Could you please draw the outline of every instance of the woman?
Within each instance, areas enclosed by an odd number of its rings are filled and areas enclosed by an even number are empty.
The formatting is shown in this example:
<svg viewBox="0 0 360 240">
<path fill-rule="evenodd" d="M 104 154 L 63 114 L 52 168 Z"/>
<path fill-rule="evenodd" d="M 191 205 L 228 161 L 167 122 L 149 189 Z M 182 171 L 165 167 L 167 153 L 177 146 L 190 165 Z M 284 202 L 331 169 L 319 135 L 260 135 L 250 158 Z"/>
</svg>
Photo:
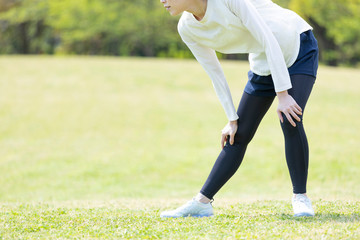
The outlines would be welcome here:
<svg viewBox="0 0 360 240">
<path fill-rule="evenodd" d="M 251 140 L 261 120 L 271 105 L 276 95 L 278 100 L 277 112 L 285 139 L 285 150 L 287 163 L 293 186 L 293 194 L 292 203 L 295 216 L 314 216 L 314 212 L 310 201 L 306 194 L 306 187 L 309 157 L 307 140 L 302 121 L 303 112 L 316 78 L 318 63 L 318 51 L 317 42 L 312 33 L 312 27 L 295 13 L 291 11 L 280 7 L 270 0 L 160 0 L 166 9 L 172 15 L 183 13 L 179 21 L 178 30 L 182 39 L 211 78 L 213 85 L 229 121 L 222 131 L 221 142 L 222 150 L 201 190 L 194 199 L 177 209 L 160 213 L 162 217 L 213 216 L 211 201 L 220 188 L 229 180 L 241 164 L 247 145 Z M 249 53 L 250 70 L 248 74 L 248 81 L 237 111 L 235 111 L 230 91 L 215 51 L 226 53 Z"/>
</svg>

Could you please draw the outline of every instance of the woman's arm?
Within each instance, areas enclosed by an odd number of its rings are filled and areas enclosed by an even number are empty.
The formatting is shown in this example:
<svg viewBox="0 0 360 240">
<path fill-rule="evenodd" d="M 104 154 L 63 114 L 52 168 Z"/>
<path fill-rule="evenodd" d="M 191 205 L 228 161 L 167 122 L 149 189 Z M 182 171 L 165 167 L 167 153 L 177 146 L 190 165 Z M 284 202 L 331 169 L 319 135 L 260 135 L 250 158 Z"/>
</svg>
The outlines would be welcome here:
<svg viewBox="0 0 360 240">
<path fill-rule="evenodd" d="M 222 130 L 221 135 L 221 148 L 224 148 L 225 143 L 228 137 L 231 145 L 233 145 L 234 141 L 234 137 L 236 133 L 238 126 L 237 122 L 238 116 L 235 110 L 229 88 L 223 72 L 217 57 L 215 51 L 209 48 L 207 48 L 195 43 L 191 44 L 188 44 L 189 49 L 190 49 L 200 64 L 201 64 L 212 80 L 215 90 L 229 120 L 229 121 L 226 125 Z"/>
<path fill-rule="evenodd" d="M 224 74 L 222 68 L 214 50 L 192 41 L 186 38 L 186 37 L 182 31 L 179 32 L 183 40 L 199 63 L 200 63 L 211 79 L 216 93 L 221 103 L 229 121 L 233 121 L 238 119 L 238 118 L 233 102 L 230 90 Z"/>
</svg>

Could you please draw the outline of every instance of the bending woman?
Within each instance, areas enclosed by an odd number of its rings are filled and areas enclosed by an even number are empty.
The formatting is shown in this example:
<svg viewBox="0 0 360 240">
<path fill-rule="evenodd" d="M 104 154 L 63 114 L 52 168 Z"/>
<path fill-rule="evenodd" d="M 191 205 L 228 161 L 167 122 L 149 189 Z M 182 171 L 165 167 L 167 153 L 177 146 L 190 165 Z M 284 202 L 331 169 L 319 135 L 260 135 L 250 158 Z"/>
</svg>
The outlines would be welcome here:
<svg viewBox="0 0 360 240">
<path fill-rule="evenodd" d="M 314 212 L 310 201 L 306 194 L 306 189 L 309 157 L 308 144 L 302 121 L 304 110 L 315 80 L 318 66 L 318 51 L 317 42 L 312 32 L 312 27 L 294 12 L 280 7 L 270 0 L 159 0 L 171 15 L 182 14 L 178 24 L 178 30 L 182 39 L 210 77 L 218 97 L 229 121 L 222 131 L 221 142 L 222 149 L 204 185 L 196 197 L 184 205 L 172 211 L 161 212 L 161 217 L 212 216 L 213 212 L 211 201 L 215 195 L 237 170 L 243 159 L 248 144 L 253 137 L 263 117 L 277 96 L 278 102 L 277 111 L 285 140 L 285 150 L 287 163 L 293 187 L 293 194 L 292 203 L 295 216 L 314 216 Z M 250 70 L 248 74 L 248 81 L 237 110 L 235 109 L 227 82 L 217 57 L 215 51 L 227 54 L 234 53 L 249 53 Z"/>
</svg>

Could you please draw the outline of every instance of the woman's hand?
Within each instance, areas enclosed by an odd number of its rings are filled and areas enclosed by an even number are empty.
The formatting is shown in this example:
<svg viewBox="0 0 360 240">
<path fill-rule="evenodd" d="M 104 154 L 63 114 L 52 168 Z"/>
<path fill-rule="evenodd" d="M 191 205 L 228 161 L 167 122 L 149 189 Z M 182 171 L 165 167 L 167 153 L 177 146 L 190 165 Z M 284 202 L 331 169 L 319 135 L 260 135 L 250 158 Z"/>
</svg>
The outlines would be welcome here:
<svg viewBox="0 0 360 240">
<path fill-rule="evenodd" d="M 282 91 L 284 92 L 278 92 L 277 94 L 279 102 L 277 110 L 278 116 L 282 124 L 284 120 L 283 117 L 281 113 L 285 115 L 287 119 L 293 127 L 296 127 L 296 124 L 293 119 L 294 119 L 299 122 L 301 121 L 301 120 L 298 115 L 302 115 L 302 110 L 301 108 L 296 102 L 288 93 L 287 91 Z"/>
<path fill-rule="evenodd" d="M 225 127 L 223 128 L 222 132 L 221 141 L 221 145 L 222 149 L 223 149 L 228 136 L 230 136 L 230 140 L 229 141 L 232 146 L 234 142 L 234 137 L 238 127 L 237 120 L 233 120 L 235 121 L 229 121 Z"/>
</svg>

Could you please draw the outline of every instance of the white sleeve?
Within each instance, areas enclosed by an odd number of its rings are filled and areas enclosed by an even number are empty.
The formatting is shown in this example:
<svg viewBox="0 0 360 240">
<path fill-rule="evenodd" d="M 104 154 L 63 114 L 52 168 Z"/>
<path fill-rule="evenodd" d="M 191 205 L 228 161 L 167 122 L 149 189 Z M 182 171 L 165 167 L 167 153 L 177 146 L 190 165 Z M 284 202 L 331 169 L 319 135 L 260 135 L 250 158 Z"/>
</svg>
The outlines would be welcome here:
<svg viewBox="0 0 360 240">
<path fill-rule="evenodd" d="M 182 38 L 185 43 L 191 51 L 196 59 L 202 66 L 211 79 L 213 86 L 218 97 L 229 121 L 237 120 L 238 118 L 233 102 L 230 90 L 224 74 L 219 61 L 214 50 L 210 48 L 201 45 L 195 42 L 190 42 L 185 40 L 183 35 L 179 32 Z"/>
<path fill-rule="evenodd" d="M 288 69 L 286 65 L 284 57 L 278 42 L 270 29 L 260 15 L 252 3 L 248 0 L 225 0 L 228 4 L 231 10 L 235 15 L 239 17 L 244 25 L 263 48 L 265 52 L 274 84 L 276 92 L 284 91 L 292 88 L 289 74 Z"/>
</svg>

